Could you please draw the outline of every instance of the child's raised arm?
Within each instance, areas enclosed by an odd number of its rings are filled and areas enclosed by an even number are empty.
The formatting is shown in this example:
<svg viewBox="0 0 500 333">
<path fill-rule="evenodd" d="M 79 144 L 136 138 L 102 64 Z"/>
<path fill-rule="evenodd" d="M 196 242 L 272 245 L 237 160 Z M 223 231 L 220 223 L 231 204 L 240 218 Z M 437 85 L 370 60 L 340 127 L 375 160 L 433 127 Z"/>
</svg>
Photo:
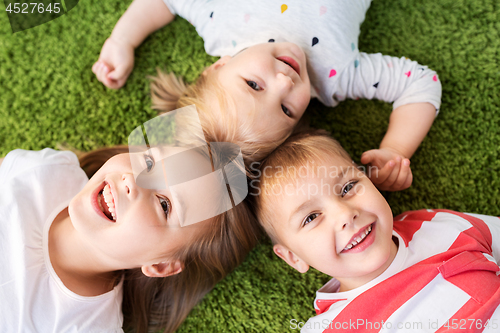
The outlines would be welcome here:
<svg viewBox="0 0 500 333">
<path fill-rule="evenodd" d="M 379 189 L 394 191 L 406 189 L 412 184 L 412 176 L 409 160 L 429 131 L 441 103 L 441 85 L 435 72 L 428 68 L 406 58 L 399 58 L 373 54 L 360 53 L 359 58 L 350 69 L 346 71 L 347 77 L 340 80 L 342 87 L 337 91 L 344 91 L 347 98 L 355 99 L 359 98 L 376 99 L 394 103 L 387 132 L 378 149 L 370 150 L 362 154 L 361 163 L 374 165 L 377 169 L 369 175 L 371 180 Z"/>
<path fill-rule="evenodd" d="M 113 89 L 120 89 L 125 83 L 134 66 L 134 51 L 144 40 L 148 35 L 171 22 L 175 17 L 162 0 L 135 0 L 121 17 L 114 28 L 111 35 L 103 45 L 98 61 L 93 65 L 92 70 L 100 82 L 106 86 Z"/>
<path fill-rule="evenodd" d="M 425 137 L 431 126 L 435 117 L 436 111 L 435 107 L 429 103 L 414 103 L 400 106 L 392 111 L 388 129 L 380 145 L 380 148 L 367 151 L 361 157 L 362 164 L 370 164 L 378 168 L 376 174 L 370 174 L 370 178 L 377 187 L 382 190 L 394 191 L 406 189 L 411 185 L 413 178 L 411 171 L 409 158 L 411 157 Z"/>
</svg>

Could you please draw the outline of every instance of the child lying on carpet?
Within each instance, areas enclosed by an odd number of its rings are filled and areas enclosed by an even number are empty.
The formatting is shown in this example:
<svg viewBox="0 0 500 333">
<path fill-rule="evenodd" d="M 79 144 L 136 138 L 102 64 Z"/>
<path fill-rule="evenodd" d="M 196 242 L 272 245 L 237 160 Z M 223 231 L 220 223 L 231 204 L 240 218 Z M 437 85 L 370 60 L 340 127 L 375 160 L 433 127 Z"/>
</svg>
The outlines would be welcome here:
<svg viewBox="0 0 500 333">
<path fill-rule="evenodd" d="M 388 330 L 412 332 L 459 331 L 459 326 L 466 331 L 483 332 L 497 332 L 500 318 L 500 269 L 497 263 L 500 259 L 500 219 L 496 217 L 443 210 L 425 210 L 406 212 L 394 218 L 388 204 L 369 179 L 356 166 L 340 144 L 323 131 L 297 133 L 275 150 L 261 165 L 259 179 L 253 182 L 258 218 L 272 240 L 274 253 L 302 274 L 311 266 L 333 278 L 317 292 L 314 304 L 317 315 L 301 325 L 303 332 L 358 332 Z"/>
<path fill-rule="evenodd" d="M 205 126 L 218 127 L 218 132 L 224 132 L 229 127 L 238 127 L 232 141 L 240 146 L 247 161 L 260 160 L 288 137 L 302 116 L 311 98 L 316 97 L 327 106 L 335 106 L 344 99 L 373 98 L 394 103 L 388 130 L 378 149 L 369 150 L 361 155 L 361 162 L 377 168 L 370 179 L 382 190 L 401 190 L 411 186 L 412 176 L 409 160 L 427 133 L 440 106 L 441 85 L 435 72 L 408 59 L 358 52 L 358 39 L 361 24 L 370 5 L 370 0 L 339 0 L 334 2 L 290 0 L 284 3 L 269 2 L 185 0 L 135 0 L 117 23 L 111 35 L 104 44 L 99 58 L 92 68 L 99 81 L 111 88 L 117 89 L 123 86 L 134 65 L 134 51 L 149 34 L 171 22 L 178 14 L 193 24 L 204 41 L 207 54 L 222 57 L 206 69 L 195 83 L 189 86 L 173 75 L 158 74 L 152 85 L 153 106 L 162 111 L 167 111 L 196 103 Z"/>
<path fill-rule="evenodd" d="M 131 165 L 140 166 L 149 173 L 154 170 L 158 155 L 140 153 L 126 154 L 128 147 L 105 149 L 89 153 L 81 159 L 81 167 L 75 154 L 47 149 L 39 151 L 13 150 L 2 160 L 0 170 L 0 261 L 2 269 L 0 275 L 0 325 L 2 332 L 40 332 L 48 330 L 55 332 L 122 332 L 122 326 L 137 332 L 149 332 L 148 328 L 163 332 L 174 332 L 190 311 L 215 284 L 241 263 L 258 239 L 258 226 L 245 202 L 220 215 L 180 228 L 178 208 L 168 189 L 158 190 L 139 187 L 135 181 Z M 195 155 L 196 161 L 203 164 L 208 161 L 201 155 Z M 85 172 L 95 173 L 89 180 Z"/>
</svg>

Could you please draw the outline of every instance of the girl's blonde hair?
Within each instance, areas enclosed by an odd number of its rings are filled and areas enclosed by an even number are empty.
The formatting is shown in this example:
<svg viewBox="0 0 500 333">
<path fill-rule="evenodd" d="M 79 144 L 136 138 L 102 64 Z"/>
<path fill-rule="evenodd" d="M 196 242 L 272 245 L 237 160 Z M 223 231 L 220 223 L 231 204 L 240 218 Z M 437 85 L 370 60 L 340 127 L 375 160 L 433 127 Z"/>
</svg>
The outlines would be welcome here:
<svg viewBox="0 0 500 333">
<path fill-rule="evenodd" d="M 255 119 L 251 116 L 243 121 L 238 122 L 238 111 L 234 106 L 231 99 L 222 88 L 213 71 L 206 69 L 193 84 L 188 85 L 181 77 L 177 77 L 172 73 L 166 74 L 159 70 L 157 76 L 151 78 L 152 107 L 160 112 L 166 112 L 191 105 L 196 105 L 201 123 L 207 138 L 216 142 L 230 142 L 236 144 L 241 148 L 244 160 L 247 167 L 252 162 L 261 160 L 284 141 L 291 133 L 285 130 L 279 133 L 280 138 L 272 143 L 261 139 L 263 135 L 254 131 L 252 124 L 261 119 Z M 208 131 L 212 135 L 207 135 Z"/>
<path fill-rule="evenodd" d="M 216 284 L 241 263 L 259 239 L 261 232 L 253 212 L 249 207 L 247 202 L 243 201 L 228 211 L 207 221 L 209 226 L 190 243 L 180 249 L 173 255 L 173 259 L 177 259 L 184 263 L 184 268 L 179 274 L 163 278 L 146 277 L 139 268 L 125 271 L 122 309 L 124 316 L 124 328 L 139 332 L 158 331 L 173 332 L 179 327 L 190 311 Z M 102 149 L 83 155 L 80 159 L 81 166 L 90 178 L 111 156 L 129 151 L 128 146 L 122 146 Z"/>
<path fill-rule="evenodd" d="M 273 220 L 273 213 L 276 214 L 276 208 L 272 193 L 276 193 L 276 187 L 284 188 L 286 184 L 293 183 L 301 176 L 303 168 L 307 169 L 318 162 L 327 160 L 329 156 L 335 155 L 340 157 L 351 163 L 352 161 L 349 155 L 343 148 L 338 141 L 332 138 L 328 132 L 324 130 L 307 130 L 295 134 L 291 136 L 281 145 L 268 156 L 260 165 L 257 178 L 252 181 L 250 187 L 254 190 L 251 194 L 259 222 L 273 242 L 275 244 L 280 243 L 280 239 L 274 227 Z"/>
</svg>

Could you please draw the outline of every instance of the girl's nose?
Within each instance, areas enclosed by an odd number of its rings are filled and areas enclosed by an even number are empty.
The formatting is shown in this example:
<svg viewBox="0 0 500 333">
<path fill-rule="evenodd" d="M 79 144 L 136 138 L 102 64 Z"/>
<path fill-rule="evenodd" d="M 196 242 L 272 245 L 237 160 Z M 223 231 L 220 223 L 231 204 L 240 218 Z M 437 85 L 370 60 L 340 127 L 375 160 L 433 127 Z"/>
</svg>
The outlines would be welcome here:
<svg viewBox="0 0 500 333">
<path fill-rule="evenodd" d="M 294 84 L 293 80 L 288 76 L 280 72 L 276 75 L 276 80 L 278 88 L 281 93 L 288 93 L 293 88 Z"/>
<path fill-rule="evenodd" d="M 122 182 L 123 189 L 126 195 L 130 198 L 134 199 L 137 195 L 138 188 L 134 179 L 134 177 L 132 174 L 126 173 L 127 174 L 123 174 L 121 178 Z"/>
</svg>

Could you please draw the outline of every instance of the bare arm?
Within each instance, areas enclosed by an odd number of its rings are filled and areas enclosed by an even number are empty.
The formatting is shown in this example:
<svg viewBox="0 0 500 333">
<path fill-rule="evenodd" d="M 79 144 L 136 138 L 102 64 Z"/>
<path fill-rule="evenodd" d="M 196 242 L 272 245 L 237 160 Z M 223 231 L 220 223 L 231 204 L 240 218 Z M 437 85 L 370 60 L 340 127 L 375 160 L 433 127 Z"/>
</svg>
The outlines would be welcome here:
<svg viewBox="0 0 500 333">
<path fill-rule="evenodd" d="M 376 172 L 369 175 L 374 184 L 380 189 L 393 191 L 406 189 L 412 184 L 413 176 L 410 167 L 410 159 L 426 135 L 430 128 L 435 117 L 435 107 L 429 103 L 414 103 L 400 106 L 393 110 L 390 119 L 388 129 L 380 145 L 380 149 L 373 149 L 362 154 L 361 161 L 362 163 L 371 165 L 377 167 Z"/>
<path fill-rule="evenodd" d="M 435 107 L 429 103 L 415 103 L 413 104 L 407 104 L 394 109 L 390 117 L 389 126 L 387 131 L 380 145 L 380 149 L 388 148 L 400 153 L 404 157 L 410 159 L 428 132 L 434 120 L 436 113 Z"/>
<path fill-rule="evenodd" d="M 138 47 L 144 40 L 148 36 L 153 32 L 163 27 L 171 22 L 175 17 L 162 0 L 135 0 L 121 17 L 115 26 L 111 35 L 111 38 L 128 43 L 130 45 L 134 48 Z"/>
<path fill-rule="evenodd" d="M 0 158 L 0 167 L 2 163 L 4 158 Z"/>
<path fill-rule="evenodd" d="M 358 63 L 348 69 L 347 75 L 351 78 L 352 83 L 345 79 L 347 85 L 343 90 L 347 92 L 346 98 L 374 98 L 389 102 L 394 102 L 395 108 L 391 114 L 388 130 L 378 149 L 373 149 L 363 153 L 361 157 L 361 162 L 376 167 L 370 178 L 379 189 L 393 191 L 408 188 L 412 182 L 412 176 L 409 159 L 414 153 L 431 127 L 441 100 L 441 84 L 436 73 L 428 68 L 408 59 L 360 52 Z"/>
</svg>

